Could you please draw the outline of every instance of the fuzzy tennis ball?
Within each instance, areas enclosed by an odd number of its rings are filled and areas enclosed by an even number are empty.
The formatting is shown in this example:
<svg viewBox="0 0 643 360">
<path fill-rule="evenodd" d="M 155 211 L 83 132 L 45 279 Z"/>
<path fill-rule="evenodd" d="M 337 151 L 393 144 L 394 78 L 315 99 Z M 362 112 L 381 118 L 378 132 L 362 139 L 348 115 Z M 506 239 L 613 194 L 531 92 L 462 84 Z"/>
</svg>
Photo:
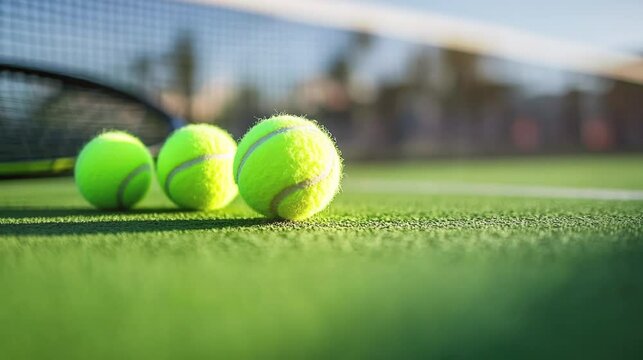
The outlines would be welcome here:
<svg viewBox="0 0 643 360">
<path fill-rule="evenodd" d="M 268 217 L 292 220 L 301 220 L 309 217 L 324 209 L 331 201 L 339 190 L 342 171 L 342 161 L 334 142 L 328 134 L 314 122 L 301 117 L 286 115 L 278 115 L 260 122 L 250 129 L 240 142 L 234 161 L 234 175 L 241 195 L 248 205 L 258 212 Z"/>
<path fill-rule="evenodd" d="M 85 145 L 78 156 L 75 167 L 75 181 L 80 192 L 87 201 L 96 207 L 102 209 L 126 209 L 131 207 L 141 200 L 147 192 L 151 183 L 153 167 L 153 159 L 144 144 L 137 138 L 127 133 L 120 131 L 108 131 L 97 136 Z"/>
<path fill-rule="evenodd" d="M 226 206 L 234 199 L 238 192 L 232 173 L 232 163 L 236 148 L 236 142 L 227 132 L 215 126 L 205 124 L 189 125 L 175 131 L 167 140 L 161 149 L 157 161 L 157 173 L 160 184 L 166 194 L 174 203 L 183 208 L 197 210 L 218 209 Z"/>
</svg>

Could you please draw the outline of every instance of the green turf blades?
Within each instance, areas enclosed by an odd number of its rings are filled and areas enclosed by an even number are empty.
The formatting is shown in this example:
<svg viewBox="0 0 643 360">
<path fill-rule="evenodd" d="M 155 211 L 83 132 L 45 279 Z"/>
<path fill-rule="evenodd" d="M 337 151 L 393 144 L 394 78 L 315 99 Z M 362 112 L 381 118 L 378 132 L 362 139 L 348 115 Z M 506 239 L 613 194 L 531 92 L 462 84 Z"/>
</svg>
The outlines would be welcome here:
<svg viewBox="0 0 643 360">
<path fill-rule="evenodd" d="M 232 175 L 232 163 L 237 144 L 228 133 L 217 127 L 206 124 L 198 124 L 185 127 L 174 132 L 166 142 L 160 151 L 157 163 L 157 170 L 159 182 L 168 197 L 179 206 L 183 208 L 201 210 L 216 209 L 224 207 L 237 196 L 238 191 Z"/>
<path fill-rule="evenodd" d="M 140 140 L 127 133 L 116 131 L 110 131 L 99 135 L 87 144 L 79 154 L 75 167 L 75 178 L 78 189 L 85 199 L 97 208 L 104 209 L 128 209 L 141 200 L 147 192 L 151 183 L 153 167 L 153 161 L 149 152 Z"/>
<path fill-rule="evenodd" d="M 342 172 L 342 163 L 335 145 L 328 135 L 313 122 L 296 116 L 280 115 L 262 121 L 253 127 L 240 142 L 234 164 L 234 174 L 242 197 L 256 211 L 268 217 L 295 220 L 305 219 L 325 208 L 337 193 Z"/>
<path fill-rule="evenodd" d="M 587 358 L 637 358 L 642 328 L 639 318 L 643 294 L 639 275 L 643 272 L 643 202 L 480 196 L 469 195 L 354 193 L 349 185 L 335 200 L 331 209 L 305 222 L 272 222 L 260 219 L 238 199 L 221 212 L 177 212 L 158 186 L 153 186 L 142 207 L 130 212 L 98 212 L 88 209 L 69 178 L 0 181 L 0 348 L 5 358 L 26 359 L 51 357 L 92 359 L 129 357 L 157 359 L 167 357 L 194 358 L 208 356 L 225 358 L 298 357 L 336 358 L 377 357 L 496 359 L 518 354 L 536 359 L 560 357 L 562 353 Z M 460 178 L 448 170 L 444 180 L 465 182 L 470 174 L 485 173 L 488 182 L 498 183 L 519 166 L 530 185 L 571 186 L 582 180 L 584 186 L 642 189 L 641 156 L 583 157 L 579 158 L 458 161 Z M 436 163 L 351 165 L 347 180 L 378 176 L 424 179 L 443 174 L 446 161 Z M 553 160 L 558 178 L 547 176 Z"/>
</svg>

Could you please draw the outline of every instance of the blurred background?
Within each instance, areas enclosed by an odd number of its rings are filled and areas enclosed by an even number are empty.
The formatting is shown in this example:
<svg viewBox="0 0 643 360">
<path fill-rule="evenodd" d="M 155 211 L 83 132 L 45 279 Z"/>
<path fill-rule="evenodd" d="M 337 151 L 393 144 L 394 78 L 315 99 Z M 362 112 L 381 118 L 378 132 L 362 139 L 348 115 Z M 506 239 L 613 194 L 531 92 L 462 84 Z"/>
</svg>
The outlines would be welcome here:
<svg viewBox="0 0 643 360">
<path fill-rule="evenodd" d="M 216 123 L 239 137 L 259 118 L 282 112 L 304 115 L 318 120 L 334 134 L 345 157 L 351 160 L 597 152 L 639 152 L 643 150 L 643 30 L 643 1 L 572 0 L 528 2 L 489 0 L 483 2 L 402 0 L 306 1 L 301 0 L 253 1 L 214 0 L 186 1 L 124 0 L 11 0 L 0 2 L 0 57 L 14 61 L 51 65 L 104 80 L 156 100 L 172 113 L 194 122 Z M 18 152 L 5 137 L 16 123 L 0 120 L 0 147 L 5 155 Z M 0 115 L 12 106 L 0 100 Z"/>
</svg>

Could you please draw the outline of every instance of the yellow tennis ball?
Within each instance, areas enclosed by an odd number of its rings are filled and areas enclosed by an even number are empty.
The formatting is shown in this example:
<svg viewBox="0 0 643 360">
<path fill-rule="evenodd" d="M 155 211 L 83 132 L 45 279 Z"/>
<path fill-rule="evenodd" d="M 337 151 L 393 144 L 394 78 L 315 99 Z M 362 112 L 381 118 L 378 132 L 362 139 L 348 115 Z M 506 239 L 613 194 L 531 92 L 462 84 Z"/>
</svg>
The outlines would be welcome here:
<svg viewBox="0 0 643 360">
<path fill-rule="evenodd" d="M 147 192 L 151 183 L 153 167 L 153 160 L 148 150 L 140 140 L 130 134 L 120 131 L 108 131 L 97 136 L 84 146 L 77 159 L 75 166 L 75 181 L 80 192 L 87 201 L 96 207 L 102 209 L 126 209 L 131 207 L 141 200 Z"/>
<path fill-rule="evenodd" d="M 204 124 L 189 125 L 175 131 L 167 140 L 161 149 L 157 161 L 157 173 L 160 184 L 166 194 L 174 203 L 183 208 L 198 210 L 218 209 L 226 206 L 234 199 L 238 192 L 232 173 L 232 163 L 236 148 L 236 142 L 227 132 L 215 126 Z"/>
<path fill-rule="evenodd" d="M 332 200 L 338 191 L 342 174 L 342 161 L 334 142 L 328 134 L 314 122 L 301 117 L 286 115 L 279 115 L 260 122 L 250 129 L 240 142 L 234 161 L 234 175 L 241 195 L 248 205 L 258 212 L 268 217 L 295 220 L 305 219 L 324 209 Z"/>
</svg>

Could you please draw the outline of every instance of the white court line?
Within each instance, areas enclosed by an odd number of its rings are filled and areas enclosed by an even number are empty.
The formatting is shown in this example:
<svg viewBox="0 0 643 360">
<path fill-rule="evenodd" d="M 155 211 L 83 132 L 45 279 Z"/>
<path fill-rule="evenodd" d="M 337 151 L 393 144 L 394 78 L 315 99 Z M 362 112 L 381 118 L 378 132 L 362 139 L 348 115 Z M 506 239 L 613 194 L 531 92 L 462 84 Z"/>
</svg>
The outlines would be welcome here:
<svg viewBox="0 0 643 360">
<path fill-rule="evenodd" d="M 638 201 L 643 201 L 643 191 L 620 189 L 576 188 L 540 186 L 531 186 L 496 184 L 432 182 L 428 181 L 384 179 L 345 179 L 343 186 L 344 191 L 355 193 L 380 193 L 403 194 L 449 194 L 495 196 L 520 197 L 547 198 L 584 199 L 603 200 Z"/>
</svg>

